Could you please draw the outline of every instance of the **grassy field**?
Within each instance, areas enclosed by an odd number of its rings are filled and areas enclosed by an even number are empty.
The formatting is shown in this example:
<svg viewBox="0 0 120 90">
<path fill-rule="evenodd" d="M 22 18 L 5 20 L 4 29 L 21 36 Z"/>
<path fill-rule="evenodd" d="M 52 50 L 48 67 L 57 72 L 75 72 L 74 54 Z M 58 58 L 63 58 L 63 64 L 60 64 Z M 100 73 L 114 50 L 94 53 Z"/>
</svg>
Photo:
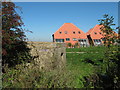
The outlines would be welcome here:
<svg viewBox="0 0 120 90">
<path fill-rule="evenodd" d="M 107 47 L 101 46 L 93 47 L 92 45 L 91 47 L 87 47 L 75 48 L 68 48 L 67 47 L 66 52 L 89 52 L 87 53 L 94 52 L 100 52 L 100 53 L 105 51 L 103 50 Z"/>
<path fill-rule="evenodd" d="M 83 53 L 66 53 L 67 57 L 67 66 L 68 70 L 72 70 L 70 71 L 74 72 L 74 77 L 78 78 L 81 77 L 82 79 L 87 76 L 93 75 L 95 73 L 101 69 L 99 68 L 105 68 L 102 66 L 104 66 L 103 62 L 104 54 L 105 47 L 85 47 L 81 48 L 67 48 L 66 51 L 69 52 L 85 52 Z"/>
<path fill-rule="evenodd" d="M 74 48 L 68 48 L 67 47 L 66 52 L 86 52 L 84 53 L 66 53 L 66 60 L 67 58 L 66 68 L 62 70 L 55 70 L 48 72 L 43 72 L 39 70 L 36 68 L 29 69 L 25 68 L 22 65 L 20 68 L 16 69 L 13 68 L 8 70 L 7 74 L 3 74 L 3 87 L 7 87 L 24 88 L 65 88 L 63 87 L 72 88 L 85 88 L 85 77 L 87 77 L 94 74 L 95 73 L 100 70 L 101 67 L 103 67 L 103 61 L 102 61 L 104 57 L 104 53 L 105 47 L 101 47 L 103 46 L 99 47 L 92 47 Z M 87 86 L 90 87 L 91 87 L 91 85 Z"/>
<path fill-rule="evenodd" d="M 85 47 L 83 48 L 67 48 L 66 51 L 69 52 L 85 52 L 83 53 L 67 53 L 67 62 L 73 64 L 80 64 L 81 62 L 85 62 L 88 61 L 86 60 L 93 61 L 94 64 L 100 64 L 101 63 L 104 56 L 104 53 L 105 47 Z"/>
</svg>

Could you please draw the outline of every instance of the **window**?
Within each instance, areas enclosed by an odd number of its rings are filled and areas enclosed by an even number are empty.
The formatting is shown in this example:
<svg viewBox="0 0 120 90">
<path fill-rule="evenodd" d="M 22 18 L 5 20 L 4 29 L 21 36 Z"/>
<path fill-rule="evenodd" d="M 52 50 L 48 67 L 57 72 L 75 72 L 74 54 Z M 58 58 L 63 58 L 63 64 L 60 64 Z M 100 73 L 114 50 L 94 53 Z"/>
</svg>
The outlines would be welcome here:
<svg viewBox="0 0 120 90">
<path fill-rule="evenodd" d="M 94 42 L 96 42 L 96 39 L 94 39 Z"/>
<path fill-rule="evenodd" d="M 79 39 L 79 42 L 86 42 L 86 39 Z"/>
<path fill-rule="evenodd" d="M 56 39 L 56 42 L 64 42 L 64 39 Z"/>
<path fill-rule="evenodd" d="M 75 34 L 75 31 L 73 31 L 73 34 Z"/>
<path fill-rule="evenodd" d="M 77 41 L 77 39 L 75 38 L 73 38 L 73 41 Z"/>
<path fill-rule="evenodd" d="M 70 41 L 70 38 L 66 38 L 66 41 Z"/>
<path fill-rule="evenodd" d="M 100 42 L 101 42 L 100 38 L 99 41 Z"/>
<path fill-rule="evenodd" d="M 100 44 L 101 42 L 101 40 L 99 39 L 94 39 L 94 43 L 96 44 Z"/>
<path fill-rule="evenodd" d="M 63 32 L 60 31 L 59 33 L 61 34 Z"/>
<path fill-rule="evenodd" d="M 85 38 L 83 41 L 84 42 L 86 42 Z"/>
<path fill-rule="evenodd" d="M 95 31 L 94 34 L 97 34 Z"/>
<path fill-rule="evenodd" d="M 66 34 L 67 34 L 67 31 L 63 32 Z"/>
<path fill-rule="evenodd" d="M 89 45 L 88 44 L 86 39 L 79 39 L 79 42 L 80 46 L 84 47 L 85 46 Z"/>
<path fill-rule="evenodd" d="M 94 42 L 101 42 L 101 40 L 99 39 L 94 39 Z"/>
<path fill-rule="evenodd" d="M 80 34 L 80 31 L 77 32 Z"/>
</svg>

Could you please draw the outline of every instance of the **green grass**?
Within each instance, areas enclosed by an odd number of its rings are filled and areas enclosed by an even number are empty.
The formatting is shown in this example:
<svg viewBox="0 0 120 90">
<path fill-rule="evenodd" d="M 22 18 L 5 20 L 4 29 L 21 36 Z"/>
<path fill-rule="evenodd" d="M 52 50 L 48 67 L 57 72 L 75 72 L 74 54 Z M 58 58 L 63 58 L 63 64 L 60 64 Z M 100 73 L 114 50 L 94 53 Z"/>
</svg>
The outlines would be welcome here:
<svg viewBox="0 0 120 90">
<path fill-rule="evenodd" d="M 105 47 L 84 47 L 82 48 L 67 48 L 66 51 L 69 52 L 86 52 L 84 53 L 66 53 L 67 61 L 67 66 L 68 70 L 72 71 L 73 72 L 73 76 L 77 79 L 80 79 L 79 78 L 79 77 L 83 80 L 82 83 L 77 83 L 76 86 L 76 87 L 80 85 L 81 87 L 84 81 L 84 77 L 92 75 L 96 73 L 102 69 L 99 68 L 103 68 L 104 65 L 103 62 L 100 61 L 103 60 L 104 56 L 104 53 Z M 94 64 L 87 62 L 87 60 L 91 60 L 90 61 L 94 62 Z M 76 81 L 74 80 L 76 82 L 78 81 L 76 80 Z"/>
<path fill-rule="evenodd" d="M 78 65 L 82 64 L 80 63 L 86 61 L 87 60 L 91 60 L 96 64 L 101 64 L 101 59 L 102 61 L 104 57 L 104 53 L 105 47 L 101 46 L 102 47 L 89 47 L 75 48 L 68 48 L 67 47 L 66 52 L 86 52 L 84 53 L 66 53 L 67 57 L 67 63 L 71 64 L 74 65 L 72 64 Z"/>
<path fill-rule="evenodd" d="M 103 46 L 92 47 L 91 45 L 91 47 L 87 47 L 75 48 L 68 48 L 67 47 L 66 52 L 89 52 L 87 53 L 92 52 L 102 52 L 107 48 Z"/>
<path fill-rule="evenodd" d="M 95 62 L 96 63 L 98 63 L 100 59 L 101 60 L 102 60 L 104 55 L 103 53 L 85 53 L 81 54 L 75 53 L 67 53 L 67 63 L 71 64 L 69 63 L 77 65 L 82 64 L 80 63 L 85 61 L 83 60 L 89 59 Z"/>
<path fill-rule="evenodd" d="M 57 88 L 65 88 L 63 87 L 72 88 L 82 88 L 86 87 L 84 85 L 85 81 L 84 78 L 85 76 L 89 76 L 95 73 L 99 70 L 98 68 L 103 65 L 103 63 L 99 61 L 102 60 L 104 57 L 104 51 L 105 47 L 85 47 L 83 48 L 67 48 L 66 51 L 69 52 L 87 52 L 85 53 L 66 53 L 66 60 L 67 58 L 66 68 L 62 70 L 53 70 L 49 72 L 45 72 L 41 71 L 40 70 L 36 68 L 32 68 L 30 69 L 21 65 L 20 67 L 16 69 L 12 68 L 13 69 L 8 69 L 7 73 L 3 74 L 3 85 L 4 89 L 6 87 L 23 88 L 52 88 L 50 87 Z M 87 62 L 87 60 L 90 60 L 94 62 L 94 64 Z M 96 52 L 98 53 L 95 53 Z"/>
</svg>

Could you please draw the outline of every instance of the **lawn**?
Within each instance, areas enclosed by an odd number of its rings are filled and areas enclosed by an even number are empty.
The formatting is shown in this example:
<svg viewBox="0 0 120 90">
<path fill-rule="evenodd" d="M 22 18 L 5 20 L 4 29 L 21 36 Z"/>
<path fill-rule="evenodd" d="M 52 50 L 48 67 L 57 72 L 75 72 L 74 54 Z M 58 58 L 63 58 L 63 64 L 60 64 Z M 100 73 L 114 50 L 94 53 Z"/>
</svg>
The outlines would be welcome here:
<svg viewBox="0 0 120 90">
<path fill-rule="evenodd" d="M 66 52 L 89 52 L 87 53 L 92 52 L 104 52 L 104 51 L 106 47 L 102 46 L 96 46 L 98 47 L 93 46 L 89 46 L 91 47 L 87 47 L 75 48 L 68 48 L 67 47 Z"/>
<path fill-rule="evenodd" d="M 84 77 L 89 76 L 95 73 L 100 70 L 100 68 L 104 67 L 103 66 L 103 62 L 104 54 L 105 47 L 101 47 L 103 46 L 99 47 L 90 47 L 74 48 L 67 48 L 66 51 L 67 62 L 67 66 L 68 70 L 72 71 L 74 74 L 73 74 L 75 78 L 77 78 L 82 77 L 80 78 L 84 79 Z M 67 53 L 68 52 L 85 52 L 83 53 Z M 78 86 L 77 84 L 76 88 Z"/>
</svg>

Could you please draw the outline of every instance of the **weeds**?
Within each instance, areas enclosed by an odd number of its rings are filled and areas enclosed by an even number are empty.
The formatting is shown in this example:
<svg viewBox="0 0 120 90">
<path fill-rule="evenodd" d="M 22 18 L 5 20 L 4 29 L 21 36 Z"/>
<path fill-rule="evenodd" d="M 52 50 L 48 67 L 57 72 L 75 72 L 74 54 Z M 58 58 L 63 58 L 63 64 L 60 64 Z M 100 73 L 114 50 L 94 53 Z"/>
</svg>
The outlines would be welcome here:
<svg viewBox="0 0 120 90">
<path fill-rule="evenodd" d="M 97 75 L 94 73 L 96 73 L 101 70 L 103 70 L 103 66 L 102 62 L 104 54 L 103 55 L 104 49 L 104 47 L 102 50 L 102 47 L 94 47 L 94 50 L 86 47 L 84 51 L 86 51 L 89 53 L 80 53 L 82 54 L 76 53 L 67 53 L 66 59 L 67 58 L 66 68 L 65 68 L 61 70 L 55 69 L 48 72 L 49 71 L 42 71 L 33 65 L 33 67 L 29 68 L 23 64 L 22 66 L 22 64 L 15 68 L 7 68 L 7 73 L 4 73 L 3 76 L 3 88 L 92 88 L 94 83 L 92 83 L 90 82 L 96 78 L 94 77 L 95 75 L 97 79 Z M 75 49 L 77 48 L 72 49 L 71 47 L 71 50 L 75 51 L 76 49 L 78 52 L 79 48 Z M 86 61 L 91 60 L 89 61 L 94 62 L 94 64 L 86 62 Z M 91 51 L 96 52 L 96 51 L 99 53 L 90 53 Z M 83 48 L 79 49 L 82 50 Z M 68 50 L 70 51 L 70 49 L 67 49 Z M 99 48 L 100 50 L 97 49 Z M 31 63 L 33 63 L 32 61 Z M 93 77 L 95 78 L 92 78 Z"/>
</svg>

